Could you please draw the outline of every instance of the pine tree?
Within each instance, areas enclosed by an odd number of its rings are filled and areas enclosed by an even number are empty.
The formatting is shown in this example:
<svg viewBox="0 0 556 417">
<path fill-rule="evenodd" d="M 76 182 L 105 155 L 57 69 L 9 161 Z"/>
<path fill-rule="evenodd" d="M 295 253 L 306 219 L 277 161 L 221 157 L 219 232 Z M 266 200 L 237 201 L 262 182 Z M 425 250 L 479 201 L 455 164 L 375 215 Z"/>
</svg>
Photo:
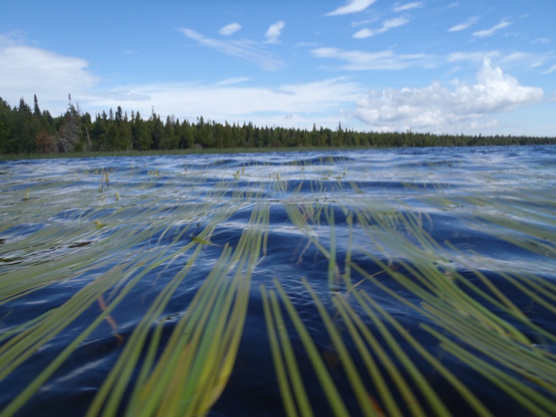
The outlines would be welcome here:
<svg viewBox="0 0 556 417">
<path fill-rule="evenodd" d="M 194 144 L 195 139 L 192 128 L 187 120 L 183 120 L 185 121 L 181 125 L 179 135 L 179 145 L 181 149 L 187 148 L 191 148 Z"/>
<path fill-rule="evenodd" d="M 151 149 L 160 149 L 162 138 L 164 131 L 164 125 L 161 121 L 159 116 L 153 111 L 152 115 L 148 122 L 148 126 L 150 131 L 151 137 Z"/>
<path fill-rule="evenodd" d="M 105 151 L 107 146 L 107 136 L 106 127 L 107 117 L 105 112 L 103 111 L 102 115 L 98 114 L 93 125 L 91 133 L 91 140 L 93 148 L 98 151 Z"/>
<path fill-rule="evenodd" d="M 168 116 L 165 123 L 164 127 L 161 141 L 160 145 L 160 149 L 176 149 L 178 146 L 179 138 L 175 132 L 175 127 L 176 123 L 174 117 L 175 116 Z"/>
<path fill-rule="evenodd" d="M 133 148 L 140 150 L 147 150 L 151 149 L 152 138 L 147 126 L 145 122 L 141 117 L 138 111 L 133 122 L 132 130 L 132 134 Z"/>
<path fill-rule="evenodd" d="M 33 115 L 38 118 L 42 117 L 41 116 L 41 112 L 38 104 L 38 100 L 36 94 L 34 96 L 34 108 Z"/>
<path fill-rule="evenodd" d="M 9 141 L 10 133 L 13 128 L 12 117 L 12 112 L 10 107 L 8 103 L 1 98 L 0 99 L 0 153 L 9 153 L 11 150 Z"/>
</svg>

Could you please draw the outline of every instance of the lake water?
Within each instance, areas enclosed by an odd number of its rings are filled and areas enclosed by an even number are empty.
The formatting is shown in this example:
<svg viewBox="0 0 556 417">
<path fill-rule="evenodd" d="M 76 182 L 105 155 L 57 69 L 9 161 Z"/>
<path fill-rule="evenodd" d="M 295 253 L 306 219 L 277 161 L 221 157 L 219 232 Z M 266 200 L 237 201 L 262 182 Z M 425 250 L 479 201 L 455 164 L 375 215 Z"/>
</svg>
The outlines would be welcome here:
<svg viewBox="0 0 556 417">
<path fill-rule="evenodd" d="M 550 415 L 556 408 L 556 146 L 525 147 L 436 148 L 323 152 L 304 152 L 0 161 L 0 407 L 9 415 L 83 415 L 96 400 L 101 408 L 113 400 L 115 414 L 131 413 L 134 395 L 153 396 L 157 376 L 141 380 L 141 368 L 151 375 L 152 365 L 171 350 L 176 331 L 189 338 L 204 323 L 193 312 L 208 312 L 205 333 L 214 330 L 218 305 L 206 301 L 204 283 L 214 281 L 221 301 L 236 288 L 235 306 L 243 294 L 247 307 L 233 327 L 233 314 L 222 313 L 230 332 L 201 347 L 194 362 L 202 360 L 203 350 L 216 345 L 234 367 L 222 393 L 216 390 L 210 416 L 285 415 L 268 329 L 271 322 L 284 353 L 289 341 L 308 400 L 316 416 L 334 414 L 316 367 L 287 305 L 294 308 L 345 407 L 351 415 L 364 415 L 348 367 L 351 359 L 372 411 L 389 415 L 396 408 L 386 400 L 392 398 L 402 415 L 434 414 L 475 415 L 480 407 L 471 406 L 467 392 L 494 415 Z M 178 372 L 196 343 L 185 340 L 171 370 Z M 348 360 L 318 306 L 320 302 L 342 341 Z M 106 389 L 102 402 L 98 396 L 109 377 L 120 383 Z M 444 408 L 434 408 L 425 387 L 429 388 Z M 237 351 L 218 346 L 218 340 L 232 347 L 237 332 Z M 115 368 L 133 363 L 128 377 Z M 181 384 L 170 378 L 163 392 Z M 159 412 L 169 399 L 160 393 Z M 279 305 L 283 323 L 271 308 Z M 405 387 L 415 395 L 413 401 L 403 393 Z"/>
</svg>

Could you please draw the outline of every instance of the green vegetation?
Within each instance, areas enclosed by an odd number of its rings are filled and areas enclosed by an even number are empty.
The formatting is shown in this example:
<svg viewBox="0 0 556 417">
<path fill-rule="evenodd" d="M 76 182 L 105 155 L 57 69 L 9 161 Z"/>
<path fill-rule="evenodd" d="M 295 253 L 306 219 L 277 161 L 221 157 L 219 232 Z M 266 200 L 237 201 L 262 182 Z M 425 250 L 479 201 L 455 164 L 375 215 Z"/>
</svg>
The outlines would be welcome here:
<svg viewBox="0 0 556 417">
<path fill-rule="evenodd" d="M 250 123 L 241 125 L 206 121 L 200 116 L 195 123 L 185 120 L 181 122 L 173 117 L 167 117 L 164 122 L 154 111 L 146 121 L 140 114 L 132 111 L 130 117 L 118 106 L 115 113 L 111 108 L 108 113 L 97 114 L 94 120 L 89 113 L 82 114 L 78 106 L 73 105 L 70 97 L 66 113 L 55 118 L 47 110 L 41 111 L 35 95 L 33 109 L 21 98 L 19 105 L 12 108 L 0 97 L 0 155 L 25 155 L 82 152 L 89 153 L 143 151 L 198 150 L 276 149 L 289 148 L 390 147 L 462 146 L 555 144 L 556 138 L 541 137 L 444 135 L 408 132 L 396 133 L 360 132 L 344 129 L 339 124 L 337 131 L 313 126 L 312 130 L 275 127 L 255 127 Z"/>
<path fill-rule="evenodd" d="M 539 309 L 556 315 L 556 284 L 543 275 L 556 260 L 555 203 L 552 193 L 521 186 L 488 187 L 485 195 L 450 194 L 448 190 L 431 182 L 431 192 L 417 195 L 421 210 L 359 188 L 345 168 L 293 164 L 263 176 L 259 166 L 165 172 L 146 167 L 140 175 L 135 166 L 115 173 L 107 169 L 71 173 L 51 178 L 18 178 L 17 172 L 2 172 L 0 244 L 0 383 L 24 377 L 25 385 L 0 412 L 3 417 L 18 414 L 69 363 L 106 354 L 113 358 L 111 368 L 83 403 L 89 415 L 175 416 L 204 415 L 216 404 L 228 386 L 240 348 L 249 309 L 263 312 L 266 331 L 261 333 L 266 342 L 286 416 L 310 416 L 325 401 L 332 414 L 343 417 L 353 412 L 371 416 L 449 416 L 463 406 L 477 416 L 493 416 L 492 402 L 485 402 L 485 392 L 498 392 L 502 404 L 512 399 L 530 416 L 551 416 L 556 406 L 556 338 L 534 315 Z M 534 271 L 526 264 L 498 259 L 436 239 L 430 234 L 436 227 L 429 212 L 442 213 L 531 256 L 539 269 Z M 317 278 L 282 276 L 282 268 L 258 267 L 270 256 L 285 256 L 293 265 L 323 259 Z M 50 290 L 52 295 L 63 288 L 65 296 L 30 317 L 19 301 Z M 223 238 L 231 220 L 239 213 L 249 213 L 241 222 L 236 217 L 237 239 Z M 50 359 L 44 367 L 27 367 L 21 377 L 19 371 L 43 353 Z M 293 237 L 286 246 L 272 247 L 273 239 L 285 230 Z M 196 287 L 189 302 L 171 305 L 190 286 Z M 137 309 L 137 325 L 126 326 L 126 310 Z M 82 181 L 97 184 L 76 193 L 71 185 Z M 13 239 L 6 232 L 18 226 L 31 228 Z M 284 213 L 275 231 L 270 213 Z M 100 349 L 94 345 L 98 340 L 113 341 Z M 215 184 L 204 184 L 213 177 L 222 178 Z M 134 190 L 127 186 L 132 180 L 139 184 Z M 393 314 L 392 304 L 405 314 Z M 199 269 L 207 272 L 200 280 Z"/>
</svg>

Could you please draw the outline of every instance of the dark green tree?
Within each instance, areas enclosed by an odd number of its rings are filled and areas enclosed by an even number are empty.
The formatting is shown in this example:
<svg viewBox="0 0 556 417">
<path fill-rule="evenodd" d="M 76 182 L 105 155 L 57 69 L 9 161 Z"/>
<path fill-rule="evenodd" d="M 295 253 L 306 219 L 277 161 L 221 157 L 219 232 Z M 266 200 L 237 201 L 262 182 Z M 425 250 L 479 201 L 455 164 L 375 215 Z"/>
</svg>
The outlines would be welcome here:
<svg viewBox="0 0 556 417">
<path fill-rule="evenodd" d="M 164 125 L 160 119 L 160 116 L 157 115 L 153 109 L 151 117 L 147 123 L 151 136 L 151 149 L 159 149 L 162 141 L 162 137 L 164 132 Z"/>
<path fill-rule="evenodd" d="M 11 132 L 13 128 L 13 114 L 11 109 L 8 103 L 1 98 L 0 99 L 0 153 L 12 153 L 11 149 L 12 145 L 10 142 Z"/>
<path fill-rule="evenodd" d="M 150 132 L 146 123 L 141 117 L 138 111 L 133 121 L 132 132 L 133 148 L 140 150 L 147 150 L 151 149 L 152 139 Z"/>
<path fill-rule="evenodd" d="M 179 148 L 184 149 L 191 148 L 194 144 L 195 140 L 193 130 L 191 126 L 187 120 L 184 120 L 181 124 L 179 131 Z"/>
<path fill-rule="evenodd" d="M 177 149 L 179 144 L 179 136 L 176 132 L 177 129 L 179 132 L 179 120 L 177 123 L 174 116 L 168 116 L 165 123 L 162 136 L 160 145 L 160 149 Z"/>
<path fill-rule="evenodd" d="M 36 94 L 34 96 L 34 108 L 33 113 L 35 117 L 40 118 L 42 115 L 38 104 L 38 100 Z"/>
</svg>

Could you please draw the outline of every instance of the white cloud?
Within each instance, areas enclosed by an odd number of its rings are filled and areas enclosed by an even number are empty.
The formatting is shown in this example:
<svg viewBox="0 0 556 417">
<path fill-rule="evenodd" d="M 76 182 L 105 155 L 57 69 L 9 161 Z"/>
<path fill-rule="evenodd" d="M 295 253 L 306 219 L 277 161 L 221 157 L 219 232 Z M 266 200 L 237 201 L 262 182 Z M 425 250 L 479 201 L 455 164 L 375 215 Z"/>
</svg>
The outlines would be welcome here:
<svg viewBox="0 0 556 417">
<path fill-rule="evenodd" d="M 495 114 L 510 111 L 543 100 L 544 92 L 540 88 L 521 86 L 515 78 L 503 73 L 500 68 L 492 66 L 489 59 L 485 59 L 482 68 L 477 72 L 475 85 L 469 85 L 454 79 L 452 90 L 434 81 L 430 86 L 423 88 L 386 89 L 382 91 L 371 90 L 367 97 L 357 103 L 356 117 L 374 129 L 388 131 L 404 131 L 408 129 L 419 131 L 450 132 L 488 127 L 497 124 L 496 120 L 487 118 Z"/>
<path fill-rule="evenodd" d="M 229 36 L 235 33 L 241 29 L 241 25 L 238 23 L 234 22 L 223 27 L 219 30 L 219 33 L 224 36 Z"/>
<path fill-rule="evenodd" d="M 448 54 L 446 60 L 449 62 L 459 62 L 463 61 L 474 62 L 480 62 L 484 61 L 485 57 L 488 58 L 492 58 L 500 56 L 500 52 L 496 51 L 489 51 L 487 52 L 482 51 L 478 52 L 456 52 Z"/>
<path fill-rule="evenodd" d="M 249 81 L 249 77 L 239 77 L 222 80 L 218 83 L 183 83 L 119 86 L 109 91 L 99 89 L 100 79 L 89 72 L 87 60 L 65 56 L 12 41 L 0 35 L 0 90 L 2 99 L 15 106 L 23 95 L 27 103 L 32 104 L 33 94 L 37 94 L 41 108 L 49 111 L 56 116 L 63 113 L 67 107 L 67 94 L 71 93 L 74 103 L 79 101 L 82 110 L 93 115 L 120 106 L 128 112 L 139 111 L 143 117 L 149 117 L 152 108 L 164 118 L 172 114 L 181 119 L 194 120 L 198 116 L 221 122 L 252 122 L 261 126 L 270 125 L 312 128 L 313 123 L 335 129 L 339 120 L 345 121 L 339 108 L 351 106 L 364 96 L 364 90 L 360 85 L 343 78 L 328 79 L 302 84 L 284 84 L 275 88 L 240 84 Z M 291 113 L 291 119 L 284 118 Z M 226 49 L 230 46 L 218 46 Z"/>
<path fill-rule="evenodd" d="M 231 85 L 243 83 L 248 81 L 252 79 L 249 77 L 235 77 L 233 78 L 229 78 L 221 81 L 216 84 L 216 85 L 221 86 Z"/>
<path fill-rule="evenodd" d="M 423 2 L 414 2 L 406 4 L 402 5 L 399 5 L 396 3 L 392 10 L 395 12 L 400 12 L 413 9 L 418 8 L 423 6 Z"/>
<path fill-rule="evenodd" d="M 0 92 L 3 99 L 14 105 L 23 96 L 27 103 L 32 103 L 33 95 L 37 95 L 41 108 L 49 109 L 53 115 L 57 115 L 65 111 L 67 107 L 67 98 L 70 93 L 76 102 L 84 99 L 99 80 L 89 69 L 89 63 L 84 59 L 57 54 L 43 49 L 26 45 L 5 36 L 0 36 Z"/>
<path fill-rule="evenodd" d="M 551 43 L 551 40 L 548 38 L 538 38 L 531 42 L 534 44 L 537 43 L 542 43 L 546 44 Z"/>
<path fill-rule="evenodd" d="M 353 21 L 351 24 L 352 27 L 356 27 L 373 23 L 377 22 L 379 19 L 378 17 L 374 17 L 372 18 L 359 21 Z"/>
<path fill-rule="evenodd" d="M 501 63 L 524 62 L 532 59 L 533 55 L 530 53 L 518 51 L 509 54 L 500 59 L 499 63 Z"/>
<path fill-rule="evenodd" d="M 451 32 L 455 32 L 462 31 L 467 29 L 476 23 L 477 23 L 480 18 L 477 16 L 475 16 L 468 19 L 468 20 L 463 23 L 452 26 L 448 31 Z"/>
<path fill-rule="evenodd" d="M 389 50 L 377 52 L 371 52 L 352 50 L 352 51 L 335 48 L 330 48 L 324 47 L 311 50 L 312 55 L 317 58 L 327 58 L 340 60 L 345 62 L 340 69 L 357 71 L 366 70 L 392 70 L 403 69 L 415 66 L 427 66 L 431 65 L 431 56 L 424 54 L 396 55 L 393 51 Z"/>
<path fill-rule="evenodd" d="M 337 127 L 338 119 L 338 108 L 342 106 L 350 106 L 364 96 L 364 89 L 359 85 L 341 77 L 302 84 L 285 84 L 275 88 L 229 85 L 214 85 L 195 83 L 161 84 L 129 86 L 124 88 L 130 95 L 146 97 L 144 101 L 126 100 L 110 97 L 100 96 L 88 105 L 101 109 L 114 108 L 119 105 L 126 109 L 139 110 L 143 117 L 148 116 L 153 106 L 158 114 L 165 115 L 173 114 L 180 119 L 194 120 L 198 116 L 217 121 L 239 122 L 250 121 L 264 126 L 273 123 L 282 126 L 295 124 L 301 127 L 311 127 L 313 122 L 329 118 L 336 120 L 328 126 Z M 296 121 L 283 122 L 288 114 L 298 115 Z M 306 125 L 300 125 L 302 119 L 306 121 Z"/>
<path fill-rule="evenodd" d="M 278 39 L 281 34 L 282 31 L 285 26 L 285 22 L 281 21 L 277 21 L 271 25 L 270 26 L 265 34 L 265 36 L 267 39 L 266 43 L 278 43 Z"/>
<path fill-rule="evenodd" d="M 548 70 L 547 70 L 541 73 L 544 74 L 549 74 L 555 72 L 556 72 L 556 65 L 551 66 Z"/>
<path fill-rule="evenodd" d="M 326 14 L 326 16 L 333 16 L 349 14 L 360 12 L 364 10 L 377 1 L 375 0 L 349 0 L 347 4 L 343 6 L 339 7 L 333 11 Z"/>
<path fill-rule="evenodd" d="M 445 58 L 446 62 L 450 63 L 463 62 L 467 62 L 475 64 L 480 63 L 485 59 L 483 58 L 496 59 L 497 64 L 504 64 L 505 68 L 520 67 L 526 67 L 533 68 L 541 66 L 546 60 L 550 59 L 551 54 L 541 54 L 521 51 L 517 51 L 507 54 L 503 54 L 498 51 L 494 50 L 492 51 L 479 51 L 475 52 L 471 51 L 465 52 L 456 52 L 448 54 Z"/>
<path fill-rule="evenodd" d="M 369 28 L 362 29 L 354 34 L 353 37 L 357 39 L 360 39 L 374 36 L 375 35 L 384 33 L 388 31 L 393 28 L 399 27 L 407 24 L 410 20 L 405 17 L 396 18 L 384 21 L 382 27 L 378 29 L 367 29 Z"/>
<path fill-rule="evenodd" d="M 473 33 L 473 36 L 482 38 L 491 36 L 497 31 L 507 27 L 511 25 L 512 23 L 505 19 L 498 24 L 489 29 L 477 31 Z"/>
<path fill-rule="evenodd" d="M 185 36 L 198 42 L 202 45 L 209 47 L 228 55 L 235 56 L 256 64 L 267 70 L 278 70 L 284 66 L 283 62 L 265 49 L 257 42 L 246 40 L 233 40 L 225 41 L 208 38 L 191 29 L 185 28 L 178 28 Z"/>
</svg>

